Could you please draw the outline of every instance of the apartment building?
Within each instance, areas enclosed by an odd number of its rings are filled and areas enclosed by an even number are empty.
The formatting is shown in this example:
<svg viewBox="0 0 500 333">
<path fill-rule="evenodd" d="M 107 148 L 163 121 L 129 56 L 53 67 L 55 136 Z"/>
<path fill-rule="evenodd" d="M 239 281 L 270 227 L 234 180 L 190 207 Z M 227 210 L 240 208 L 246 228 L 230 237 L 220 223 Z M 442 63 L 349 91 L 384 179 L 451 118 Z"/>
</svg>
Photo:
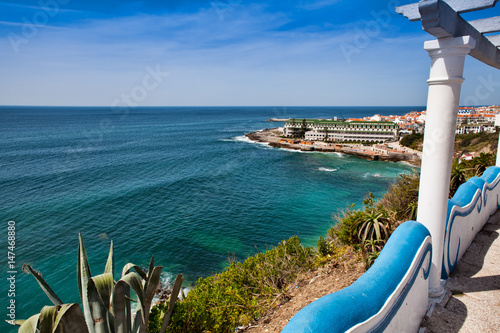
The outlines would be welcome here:
<svg viewBox="0 0 500 333">
<path fill-rule="evenodd" d="M 300 137 L 303 133 L 306 140 L 317 141 L 346 142 L 377 142 L 394 141 L 398 139 L 398 133 L 399 127 L 395 122 L 381 121 L 353 120 L 347 121 L 341 121 L 317 119 L 289 119 L 284 126 L 284 135 L 287 137 Z"/>
</svg>

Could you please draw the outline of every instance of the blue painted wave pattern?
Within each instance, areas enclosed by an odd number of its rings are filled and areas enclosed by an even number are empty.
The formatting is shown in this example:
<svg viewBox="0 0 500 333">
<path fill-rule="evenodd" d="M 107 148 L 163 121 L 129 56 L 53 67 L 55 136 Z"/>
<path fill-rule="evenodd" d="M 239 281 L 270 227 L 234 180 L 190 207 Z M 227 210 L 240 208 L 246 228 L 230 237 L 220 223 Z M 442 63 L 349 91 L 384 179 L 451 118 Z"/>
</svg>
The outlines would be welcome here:
<svg viewBox="0 0 500 333">
<path fill-rule="evenodd" d="M 75 272 L 78 231 L 82 231 L 93 274 L 103 272 L 110 240 L 114 240 L 117 270 L 129 261 L 146 267 L 152 254 L 165 273 L 164 281 L 180 272 L 185 275 L 187 284 L 221 270 L 230 256 L 242 259 L 297 234 L 307 246 L 315 245 L 319 235 L 324 235 L 332 223 L 331 214 L 351 203 L 361 204 L 363 196 L 371 190 L 379 198 L 398 174 L 411 171 L 411 167 L 398 163 L 372 162 L 352 157 L 318 153 L 301 154 L 246 142 L 243 134 L 279 124 L 266 123 L 268 118 L 305 117 L 333 117 L 341 113 L 347 117 L 360 117 L 375 114 L 403 114 L 416 108 L 141 108 L 115 113 L 106 108 L 56 108 L 0 107 L 1 219 L 5 231 L 0 238 L 1 249 L 7 249 L 7 221 L 16 221 L 16 301 L 18 318 L 25 318 L 49 303 L 32 277 L 21 272 L 21 264 L 28 263 L 39 269 L 65 303 L 79 301 Z M 6 294 L 0 294 L 0 305 L 8 302 Z M 0 286 L 7 291 L 7 281 L 2 277 Z M 0 260 L 1 267 L 6 267 L 7 259 L 4 255 Z M 1 326 L 0 331 L 8 332 L 13 328 Z"/>
<path fill-rule="evenodd" d="M 470 245 L 477 234 L 488 220 L 493 213 L 500 208 L 500 167 L 493 166 L 488 168 L 481 177 L 473 177 L 459 187 L 453 198 L 449 200 L 448 205 L 447 222 L 445 232 L 442 271 L 441 278 L 446 280 L 454 270 L 458 262 Z"/>
</svg>

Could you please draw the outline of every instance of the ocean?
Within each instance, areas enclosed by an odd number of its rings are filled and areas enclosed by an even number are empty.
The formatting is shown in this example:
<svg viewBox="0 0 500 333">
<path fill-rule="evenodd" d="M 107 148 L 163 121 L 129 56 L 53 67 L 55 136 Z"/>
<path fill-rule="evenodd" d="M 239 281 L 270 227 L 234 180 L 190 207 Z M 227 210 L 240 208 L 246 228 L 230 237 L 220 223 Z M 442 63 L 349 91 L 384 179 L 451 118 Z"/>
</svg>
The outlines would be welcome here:
<svg viewBox="0 0 500 333">
<path fill-rule="evenodd" d="M 241 260 L 297 234 L 305 246 L 315 246 L 319 236 L 324 235 L 333 224 L 332 214 L 354 202 L 359 208 L 365 194 L 371 191 L 379 199 L 399 174 L 412 172 L 413 167 L 403 163 L 369 161 L 346 155 L 311 152 L 288 151 L 249 141 L 243 134 L 284 124 L 266 122 L 268 118 L 361 117 L 376 114 L 403 114 L 423 107 L 154 107 L 112 109 L 104 107 L 5 107 L 0 107 L 0 222 L 3 226 L 0 235 L 2 277 L 0 302 L 4 310 L 0 332 L 16 332 L 15 327 L 6 324 L 9 302 L 14 298 L 16 319 L 23 319 L 40 311 L 43 306 L 51 304 L 34 279 L 22 271 L 22 263 L 28 263 L 39 271 L 65 303 L 79 302 L 76 274 L 78 232 L 82 232 L 93 275 L 103 273 L 111 239 L 114 243 L 116 281 L 123 265 L 130 262 L 146 267 L 153 254 L 157 265 L 164 266 L 162 278 L 167 283 L 180 272 L 185 276 L 185 287 L 191 287 L 197 279 L 221 271 L 231 258 Z M 15 222 L 15 257 L 8 255 L 9 220 Z M 13 285 L 15 295 L 8 293 Z"/>
</svg>

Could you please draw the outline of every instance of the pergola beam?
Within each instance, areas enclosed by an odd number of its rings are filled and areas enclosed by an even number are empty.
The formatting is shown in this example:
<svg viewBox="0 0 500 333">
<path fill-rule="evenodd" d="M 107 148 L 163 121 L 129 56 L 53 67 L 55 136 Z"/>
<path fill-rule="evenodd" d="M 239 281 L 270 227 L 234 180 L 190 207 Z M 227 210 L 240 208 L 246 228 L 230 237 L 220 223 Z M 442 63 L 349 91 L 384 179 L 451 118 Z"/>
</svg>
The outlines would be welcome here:
<svg viewBox="0 0 500 333">
<path fill-rule="evenodd" d="M 496 16 L 498 17 L 494 17 L 476 20 L 470 21 L 469 22 L 477 31 L 484 34 L 485 33 L 491 33 L 500 32 L 500 16 Z"/>
<path fill-rule="evenodd" d="M 499 0 L 446 0 L 449 6 L 454 9 L 454 11 L 458 13 L 462 13 L 480 10 L 488 8 L 494 7 Z M 417 21 L 421 19 L 421 16 L 419 10 L 419 3 L 415 3 L 397 7 L 396 8 L 396 12 L 405 16 L 411 21 Z"/>
<path fill-rule="evenodd" d="M 490 42 L 494 45 L 498 47 L 500 47 L 500 35 L 496 35 L 492 36 L 489 36 L 488 38 Z"/>
<path fill-rule="evenodd" d="M 411 20 L 411 17 L 407 16 L 408 12 L 405 8 L 411 6 L 412 14 L 414 5 L 418 6 L 419 18 L 422 22 L 422 26 L 424 30 L 439 39 L 441 38 L 471 36 L 476 42 L 476 47 L 470 51 L 470 55 L 478 60 L 500 70 L 500 51 L 497 47 L 498 43 L 495 45 L 486 37 L 458 14 L 456 8 L 461 9 L 461 12 L 480 9 L 494 6 L 498 0 L 447 0 L 447 2 L 440 0 L 423 0 L 418 3 L 395 8 L 396 11 L 406 16 Z M 496 40 L 495 36 L 491 36 L 493 40 Z"/>
</svg>

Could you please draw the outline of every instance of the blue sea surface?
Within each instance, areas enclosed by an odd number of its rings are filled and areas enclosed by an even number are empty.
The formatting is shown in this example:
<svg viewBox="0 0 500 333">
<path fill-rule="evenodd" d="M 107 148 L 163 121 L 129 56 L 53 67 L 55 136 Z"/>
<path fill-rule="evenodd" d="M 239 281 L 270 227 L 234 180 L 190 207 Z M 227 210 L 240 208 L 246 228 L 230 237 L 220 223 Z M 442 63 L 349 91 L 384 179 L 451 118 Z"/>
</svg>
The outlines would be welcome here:
<svg viewBox="0 0 500 333">
<path fill-rule="evenodd" d="M 0 107 L 0 220 L 1 226 L 0 245 L 4 255 L 0 257 L 2 273 L 0 303 L 4 310 L 15 299 L 17 319 L 27 318 L 51 303 L 33 278 L 21 270 L 22 264 L 27 262 L 40 272 L 65 303 L 79 302 L 76 274 L 78 232 L 82 232 L 93 275 L 102 274 L 112 239 L 114 243 L 116 279 L 124 264 L 131 262 L 146 267 L 153 254 L 157 265 L 163 266 L 163 279 L 167 282 L 181 272 L 186 278 L 185 286 L 191 285 L 198 279 L 222 270 L 230 257 L 241 260 L 295 235 L 300 237 L 304 245 L 315 246 L 319 236 L 324 235 L 333 223 L 332 214 L 352 203 L 360 205 L 366 192 L 372 192 L 380 198 L 398 174 L 412 172 L 412 167 L 402 163 L 371 161 L 333 153 L 304 153 L 274 148 L 247 140 L 243 134 L 265 128 L 282 126 L 284 123 L 268 123 L 268 118 L 339 117 L 359 117 L 377 114 L 403 114 L 423 107 L 296 107 L 290 108 L 256 107 L 204 107 L 134 108 L 130 109 L 49 107 Z M 8 267 L 8 221 L 15 221 L 16 239 L 14 269 Z M 15 270 L 15 297 L 9 297 L 8 271 Z M 15 332 L 15 327 L 5 326 L 6 310 L 0 331 Z"/>
</svg>

